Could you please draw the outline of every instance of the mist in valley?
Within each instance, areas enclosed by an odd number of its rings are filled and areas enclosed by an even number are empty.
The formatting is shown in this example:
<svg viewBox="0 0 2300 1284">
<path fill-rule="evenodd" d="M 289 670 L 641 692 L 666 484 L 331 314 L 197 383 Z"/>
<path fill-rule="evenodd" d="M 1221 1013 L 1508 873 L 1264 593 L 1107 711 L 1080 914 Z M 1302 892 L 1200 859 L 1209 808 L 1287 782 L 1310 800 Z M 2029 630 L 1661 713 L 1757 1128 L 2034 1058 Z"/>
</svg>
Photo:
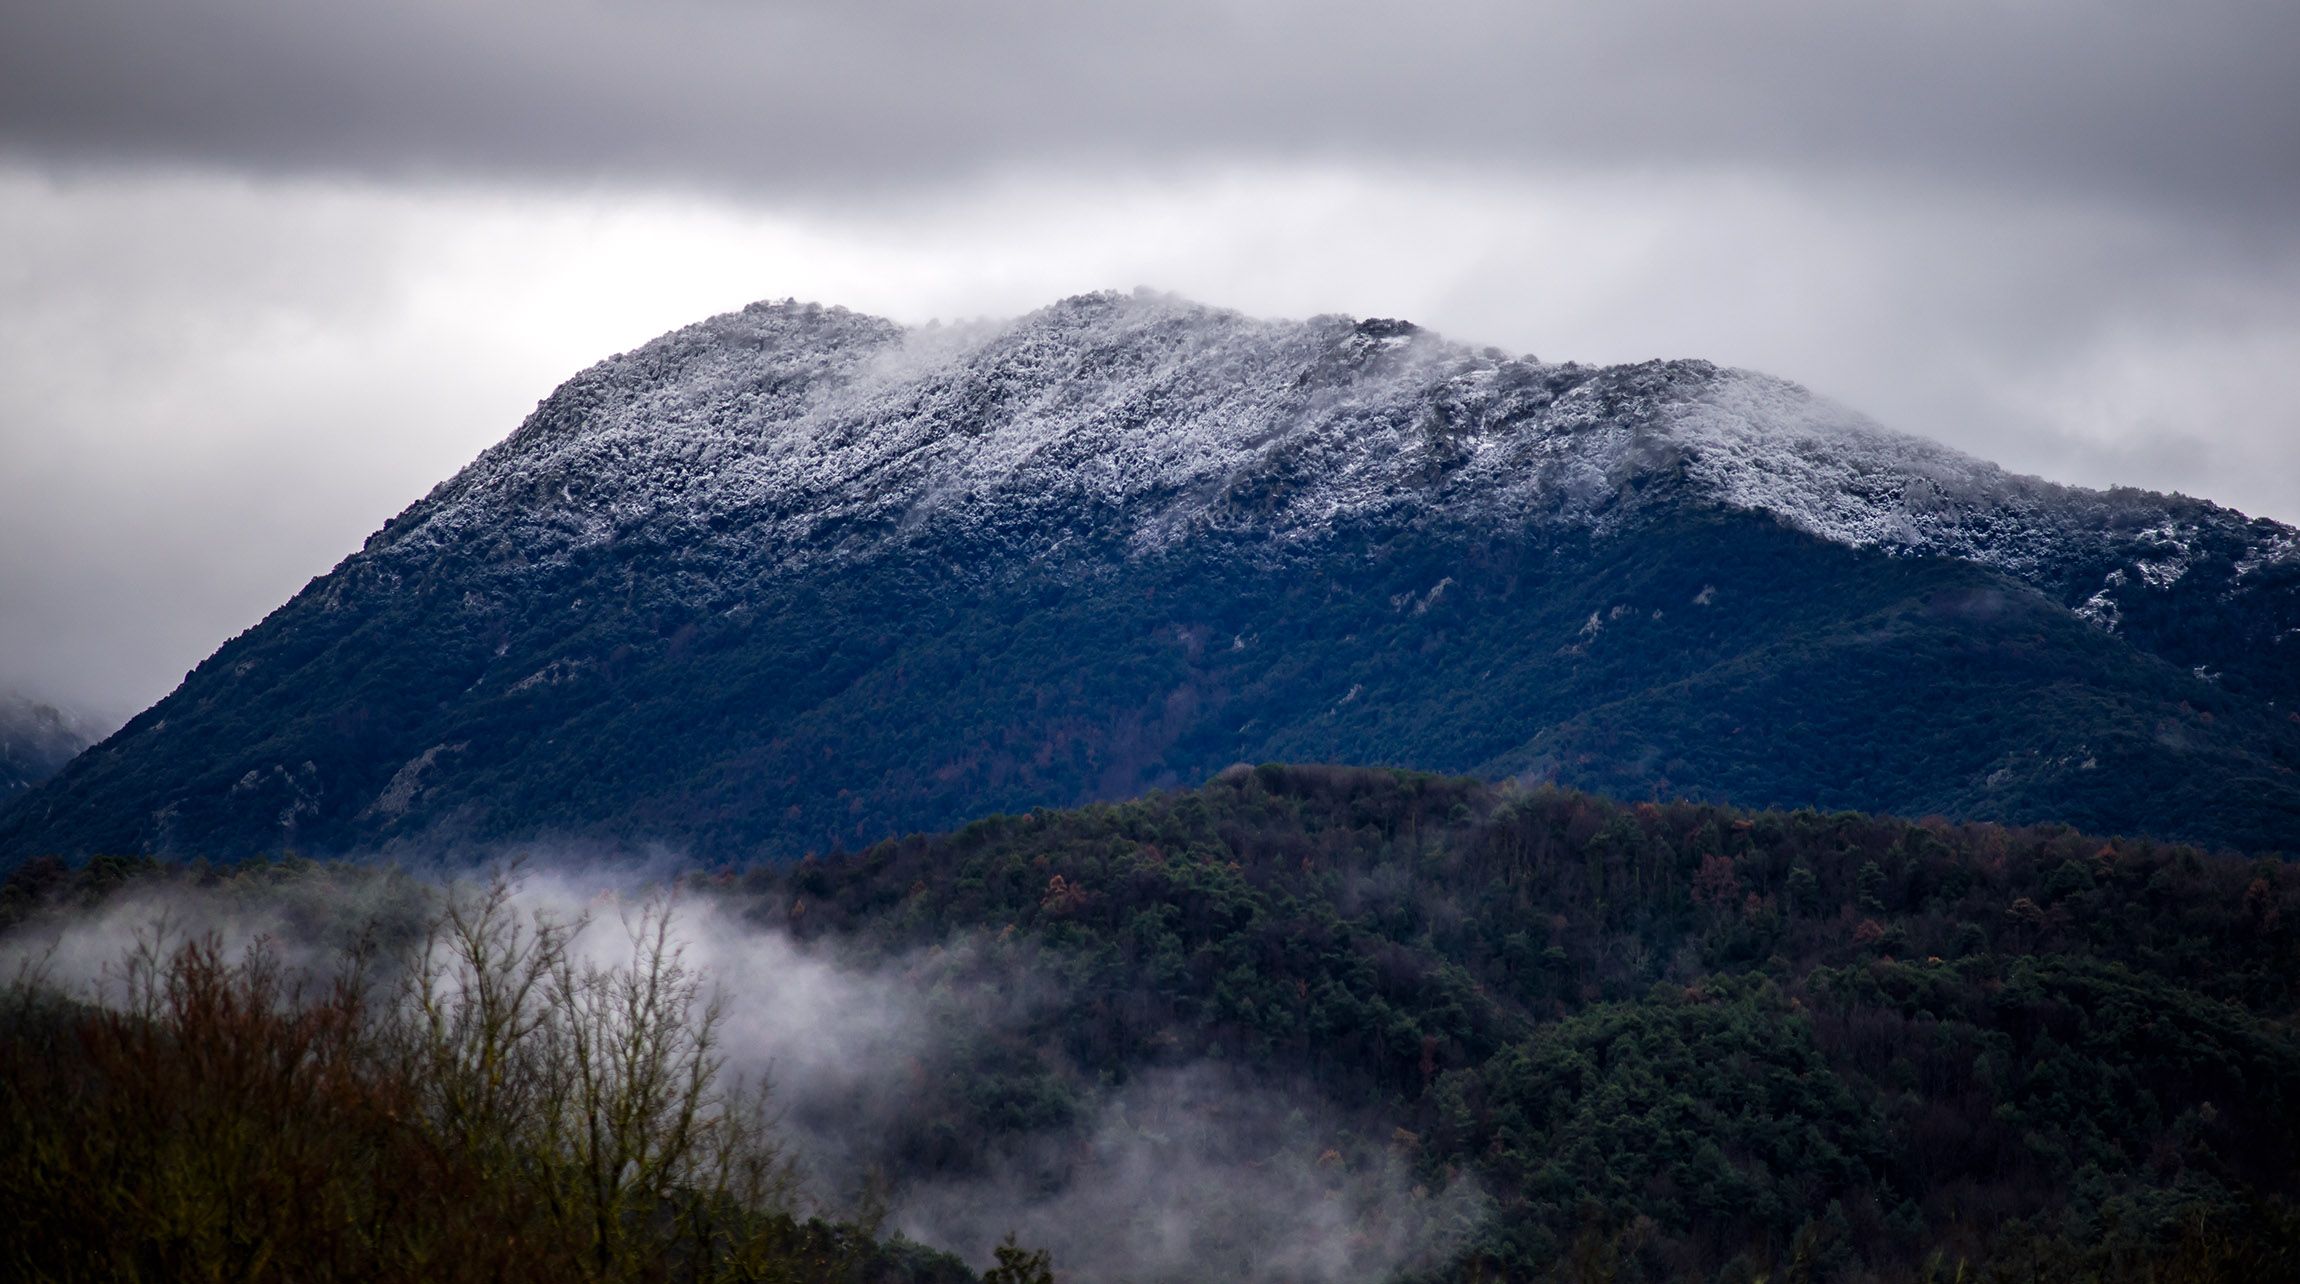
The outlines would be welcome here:
<svg viewBox="0 0 2300 1284">
<path fill-rule="evenodd" d="M 673 876 L 666 862 L 614 863 L 588 855 L 470 867 L 361 863 L 248 867 L 203 882 L 167 877 L 129 887 L 94 905 L 50 905 L 0 937 L 0 971 L 20 996 L 34 988 L 116 1008 L 146 1002 L 166 960 L 185 946 L 206 941 L 228 965 L 264 959 L 308 997 L 349 976 L 384 1009 L 424 974 L 456 981 L 437 927 L 455 906 L 468 912 L 494 895 L 515 933 L 562 933 L 570 974 L 605 978 L 642 972 L 654 947 L 695 987 L 697 1002 L 682 1013 L 733 1102 L 747 1086 L 767 1085 L 772 1137 L 794 1180 L 798 1207 L 953 1252 L 980 1269 L 1004 1234 L 1049 1252 L 1061 1279 L 1371 1281 L 1444 1258 L 1474 1233 L 1486 1203 L 1470 1178 L 1434 1182 L 1414 1172 L 1412 1134 L 1386 1134 L 1302 1084 L 1219 1059 L 1161 1058 L 1119 1078 L 1088 1073 L 1064 1057 L 1052 1023 L 1069 997 L 1058 958 L 1011 934 L 962 934 L 921 948 L 850 935 L 805 939 L 777 922 L 789 909 L 728 876 Z"/>
</svg>

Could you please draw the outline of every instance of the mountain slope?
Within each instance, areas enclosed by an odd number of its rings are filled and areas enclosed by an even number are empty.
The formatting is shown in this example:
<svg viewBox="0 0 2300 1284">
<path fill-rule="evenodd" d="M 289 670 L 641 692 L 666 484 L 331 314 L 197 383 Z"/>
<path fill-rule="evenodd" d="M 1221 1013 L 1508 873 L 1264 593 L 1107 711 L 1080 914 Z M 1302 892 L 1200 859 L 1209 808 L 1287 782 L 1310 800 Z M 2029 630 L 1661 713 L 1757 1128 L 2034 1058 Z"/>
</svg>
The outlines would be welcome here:
<svg viewBox="0 0 2300 1284">
<path fill-rule="evenodd" d="M 0 822 L 0 854 L 152 848 L 213 853 L 559 835 L 669 841 L 721 856 L 788 855 L 1000 810 L 1115 796 L 1204 777 L 1235 760 L 1336 759 L 1542 775 L 1616 790 L 2033 820 L 2274 848 L 2300 831 L 2300 543 L 2292 530 L 2186 498 L 2056 487 L 1878 428 L 1774 379 L 1683 361 L 1591 370 L 1470 349 L 1394 321 L 1269 322 L 1141 294 L 1081 296 L 1003 326 L 917 329 L 814 305 L 759 305 L 676 332 L 570 379 L 526 423 Z"/>
</svg>

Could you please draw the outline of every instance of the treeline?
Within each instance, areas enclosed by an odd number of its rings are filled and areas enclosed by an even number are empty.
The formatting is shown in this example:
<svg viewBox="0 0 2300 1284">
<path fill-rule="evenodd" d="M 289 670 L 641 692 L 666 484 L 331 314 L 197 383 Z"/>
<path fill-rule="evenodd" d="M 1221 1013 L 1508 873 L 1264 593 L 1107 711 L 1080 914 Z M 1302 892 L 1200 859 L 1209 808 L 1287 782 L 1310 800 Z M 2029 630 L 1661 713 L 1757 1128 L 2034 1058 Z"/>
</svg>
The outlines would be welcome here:
<svg viewBox="0 0 2300 1284">
<path fill-rule="evenodd" d="M 213 934 L 171 943 L 146 933 L 108 969 L 100 996 L 70 996 L 28 970 L 8 989 L 0 1024 L 0 1275 L 23 1280 L 697 1281 L 954 1282 L 977 1278 L 957 1260 L 855 1225 L 804 1215 L 763 1087 L 730 1078 L 718 1045 L 723 1008 L 673 942 L 669 910 L 659 904 L 636 920 L 626 961 L 602 966 L 570 948 L 585 922 L 516 909 L 504 881 L 435 894 L 428 916 L 318 963 L 288 964 L 263 940 L 231 954 Z M 11 883 L 8 912 L 204 873 L 104 861 L 69 875 L 43 867 Z M 990 1277 L 1016 1284 L 1045 1277 L 1043 1258 L 1010 1249 Z"/>
<path fill-rule="evenodd" d="M 1113 805 L 1012 816 L 789 865 L 693 878 L 758 921 L 862 955 L 912 956 L 959 939 L 1047 979 L 1045 1003 L 963 1049 L 855 1147 L 894 1181 L 950 1177 L 1020 1139 L 1068 1136 L 1091 1095 L 1164 1068 L 1214 1061 L 1278 1085 L 1312 1085 L 1348 1122 L 1345 1136 L 1303 1136 L 1302 1165 L 1405 1164 L 1422 1191 L 1477 1188 L 1487 1209 L 1432 1280 L 2219 1281 L 2300 1278 L 2300 875 L 2282 862 L 2070 831 L 1644 803 L 1390 771 L 1268 766 L 1229 770 L 1205 787 Z M 704 1168 L 643 1199 L 652 1270 L 713 1269 L 734 1243 L 778 1245 L 826 1264 L 769 1278 L 935 1278 L 957 1268 L 759 1200 L 701 1198 L 721 1182 Z M 97 1073 L 103 1040 L 170 1028 L 188 1075 L 213 1038 L 200 1026 L 59 1008 L 43 1046 L 11 1039 L 7 1128 L 25 1130 L 40 1091 L 86 1112 L 54 1132 L 163 1136 Z M 564 1141 L 512 1145 L 520 1163 L 402 1189 L 395 1209 L 492 1179 L 504 1204 L 443 1195 L 445 1225 L 545 1226 Z M 102 862 L 27 868 L 0 893 L 0 925 L 43 904 L 102 902 L 122 886 L 249 877 L 248 871 Z M 386 1101 L 427 1081 L 403 1035 L 361 1052 Z M 348 1152 L 388 1153 L 360 1114 L 329 1125 Z M 579 1273 L 603 1235 L 584 1230 L 552 1246 Z M 475 1162 L 426 1125 L 412 1134 L 438 1164 Z M 82 1195 L 8 1189 L 12 1207 L 65 1208 Z M 313 1107 L 251 1095 L 240 1119 Z M 42 1077 L 65 1030 L 74 1032 L 63 1083 Z M 121 1172 L 108 1155 L 70 1173 Z"/>
</svg>

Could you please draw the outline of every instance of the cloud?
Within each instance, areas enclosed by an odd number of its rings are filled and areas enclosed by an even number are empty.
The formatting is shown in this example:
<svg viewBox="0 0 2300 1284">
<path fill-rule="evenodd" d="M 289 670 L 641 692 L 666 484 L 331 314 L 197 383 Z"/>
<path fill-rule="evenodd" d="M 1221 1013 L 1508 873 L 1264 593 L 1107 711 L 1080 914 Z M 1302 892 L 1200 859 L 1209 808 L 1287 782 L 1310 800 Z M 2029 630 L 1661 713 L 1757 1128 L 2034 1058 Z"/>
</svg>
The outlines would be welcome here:
<svg viewBox="0 0 2300 1284">
<path fill-rule="evenodd" d="M 26 980 L 87 1001 L 121 1003 L 126 963 L 137 954 L 163 960 L 184 944 L 212 936 L 225 960 L 236 965 L 260 946 L 287 969 L 319 978 L 333 976 L 365 938 L 413 932 L 427 910 L 421 883 L 389 870 L 345 870 L 331 877 L 277 878 L 264 871 L 203 887 L 163 884 L 130 886 L 92 905 L 52 906 L 0 934 L 0 987 Z"/>
<path fill-rule="evenodd" d="M 1559 162 L 1643 167 L 1686 164 L 1924 173 L 1973 184 L 2088 191 L 2226 217 L 2273 220 L 2300 195 L 2300 102 L 2288 72 L 2300 11 L 2234 0 L 2170 7 L 2126 0 L 1816 6 L 1784 0 L 1724 5 L 1638 0 L 1600 6 L 1520 0 L 1443 0 L 1423 5 L 1295 0 L 1185 0 L 1161 5 L 1081 5 L 1042 0 L 981 3 L 683 0 L 674 3 L 400 0 L 317 6 L 285 0 L 89 0 L 69 5 L 15 5 L 0 62 L 0 137 L 44 154 L 179 158 L 257 169 L 400 175 L 432 172 L 703 185 L 784 194 L 813 187 L 864 187 L 1079 162 L 1153 164 L 1179 160 L 1452 162 L 1523 172 Z"/>
<path fill-rule="evenodd" d="M 988 1174 L 906 1191 L 891 1212 L 892 1227 L 920 1241 L 949 1246 L 971 1260 L 986 1260 L 1000 1227 L 1012 1227 L 1022 1243 L 1053 1246 L 1056 1266 L 1085 1280 L 1280 1280 L 1322 1284 L 1393 1279 L 1407 1266 L 1434 1267 L 1470 1241 L 1488 1207 L 1473 1178 L 1462 1177 L 1436 1190 L 1416 1183 L 1402 1148 L 1419 1142 L 1407 1133 L 1400 1146 L 1352 1147 L 1349 1156 L 1327 1143 L 1337 1130 L 1333 1111 L 1315 1099 L 1210 1063 L 1151 1071 L 1100 1100 L 1089 1125 L 1057 1140 L 1039 1139 L 997 1155 Z"/>
</svg>

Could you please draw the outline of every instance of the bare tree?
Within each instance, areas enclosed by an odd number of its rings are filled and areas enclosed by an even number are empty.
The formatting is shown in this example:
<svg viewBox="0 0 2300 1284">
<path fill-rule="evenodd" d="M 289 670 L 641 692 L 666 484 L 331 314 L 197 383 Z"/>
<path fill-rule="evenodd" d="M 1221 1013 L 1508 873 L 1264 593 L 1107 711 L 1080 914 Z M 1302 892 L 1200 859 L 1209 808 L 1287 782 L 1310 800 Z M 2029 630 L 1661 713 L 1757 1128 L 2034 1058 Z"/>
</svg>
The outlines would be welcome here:
<svg viewBox="0 0 2300 1284">
<path fill-rule="evenodd" d="M 481 889 L 450 889 L 406 976 L 388 1036 L 428 1090 L 427 1110 L 444 1143 L 518 1165 L 540 1192 L 559 1242 L 579 1246 L 581 1259 L 595 1279 L 639 1278 L 658 1270 L 666 1232 L 679 1250 L 679 1274 L 711 1279 L 750 1255 L 757 1215 L 790 1212 L 796 1197 L 796 1170 L 776 1140 L 766 1085 L 730 1077 L 720 1045 L 725 999 L 685 957 L 671 899 L 649 900 L 627 919 L 629 957 L 609 966 L 583 960 L 571 946 L 591 922 L 517 910 L 512 874 L 500 874 Z"/>
</svg>

